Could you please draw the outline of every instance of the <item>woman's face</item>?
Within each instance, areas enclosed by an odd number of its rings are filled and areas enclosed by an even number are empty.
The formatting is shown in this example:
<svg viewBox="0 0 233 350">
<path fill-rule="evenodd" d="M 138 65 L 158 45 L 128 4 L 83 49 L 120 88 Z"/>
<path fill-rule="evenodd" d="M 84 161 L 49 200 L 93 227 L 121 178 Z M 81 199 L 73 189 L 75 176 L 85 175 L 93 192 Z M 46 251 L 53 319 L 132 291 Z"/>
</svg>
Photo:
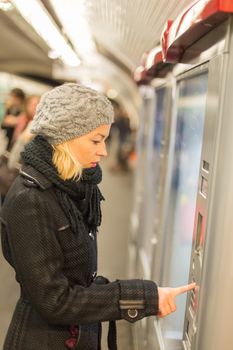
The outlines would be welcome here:
<svg viewBox="0 0 233 350">
<path fill-rule="evenodd" d="M 31 119 L 34 117 L 36 110 L 36 108 L 38 104 L 40 99 L 39 96 L 30 96 L 26 102 L 25 104 L 25 108 L 28 118 Z"/>
<path fill-rule="evenodd" d="M 72 153 L 78 161 L 82 166 L 84 168 L 88 168 L 95 167 L 100 161 L 101 157 L 107 156 L 105 141 L 109 134 L 110 129 L 111 125 L 107 124 L 100 126 L 91 132 L 82 136 L 69 141 L 69 146 Z"/>
</svg>

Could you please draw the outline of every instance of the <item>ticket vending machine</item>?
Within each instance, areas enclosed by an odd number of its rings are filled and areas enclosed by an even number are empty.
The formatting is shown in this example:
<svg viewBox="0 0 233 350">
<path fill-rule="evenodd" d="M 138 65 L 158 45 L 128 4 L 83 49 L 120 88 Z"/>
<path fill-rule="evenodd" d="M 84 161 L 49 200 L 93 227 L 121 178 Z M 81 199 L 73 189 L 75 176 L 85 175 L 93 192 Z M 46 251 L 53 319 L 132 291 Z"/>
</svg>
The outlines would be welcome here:
<svg viewBox="0 0 233 350">
<path fill-rule="evenodd" d="M 161 286 L 175 286 L 187 284 L 189 276 L 189 267 L 192 245 L 192 236 L 194 221 L 196 202 L 196 196 L 198 185 L 198 175 L 199 173 L 206 105 L 208 75 L 207 70 L 207 66 L 204 64 L 189 71 L 178 75 L 176 79 L 176 97 L 174 105 L 173 122 L 173 132 L 174 136 L 170 151 L 168 172 L 170 173 L 167 180 L 166 207 L 163 214 L 160 236 L 162 251 L 160 255 L 160 265 L 155 259 L 153 279 L 158 281 Z M 161 332 L 160 349 L 164 349 L 168 350 L 181 348 L 185 311 L 186 295 L 182 295 L 177 301 L 177 312 L 159 321 L 157 325 Z M 155 251 L 155 256 L 159 253 Z"/>
<path fill-rule="evenodd" d="M 155 233 L 156 224 L 161 206 L 161 188 L 165 173 L 166 163 L 167 161 L 165 156 L 169 137 L 170 127 L 170 115 L 169 111 L 170 107 L 170 85 L 166 83 L 153 88 L 154 102 L 153 108 L 150 108 L 150 114 L 144 115 L 144 117 L 147 127 L 144 126 L 144 133 L 146 129 L 146 142 L 142 143 L 139 135 L 138 150 L 140 158 L 138 163 L 141 167 L 136 179 L 136 193 L 140 194 L 140 203 L 137 210 L 138 220 L 136 243 L 136 275 L 138 278 L 151 279 L 151 271 L 154 248 L 158 238 Z M 134 325 L 134 348 L 140 350 L 145 349 L 147 345 L 147 320 L 143 319 Z M 144 114 L 146 109 L 144 104 Z M 136 211 L 133 213 L 135 217 Z"/>
<path fill-rule="evenodd" d="M 227 77 L 232 70 L 233 45 L 232 44 L 233 35 L 232 18 L 215 30 L 225 32 L 224 45 L 218 55 L 214 55 L 208 62 L 208 91 L 205 126 L 203 140 L 203 146 L 200 167 L 196 209 L 189 277 L 189 281 L 197 282 L 197 288 L 188 295 L 186 307 L 183 338 L 183 350 L 228 349 L 233 348 L 233 338 L 229 329 L 230 318 L 225 317 L 221 321 L 221 314 L 216 310 L 221 309 L 222 299 L 227 300 L 227 294 L 224 286 L 228 271 L 232 274 L 232 265 L 229 261 L 229 256 L 225 255 L 226 247 L 232 243 L 231 232 L 232 227 L 224 218 L 225 214 L 216 209 L 220 200 L 225 208 L 220 209 L 228 211 L 227 202 L 223 198 L 231 191 L 230 186 L 227 192 L 222 189 L 224 184 L 222 162 L 227 161 L 232 145 L 227 147 L 226 131 L 231 128 L 229 121 L 230 111 L 233 106 L 225 91 L 232 89 L 232 83 Z M 215 221 L 221 222 L 218 231 Z M 229 297 L 229 304 L 226 308 L 233 307 Z M 219 147 L 219 142 L 222 142 L 222 153 Z M 226 171 L 233 176 L 232 169 Z M 213 281 L 218 284 L 215 289 Z M 230 110 L 226 111 L 230 104 Z"/>
<path fill-rule="evenodd" d="M 156 232 L 156 226 L 159 218 L 159 214 L 161 207 L 161 182 L 163 181 L 165 174 L 166 160 L 165 155 L 167 143 L 167 129 L 170 129 L 170 114 L 169 116 L 170 89 L 168 84 L 157 87 L 154 92 L 155 96 L 155 107 L 150 124 L 150 132 L 148 135 L 148 144 L 147 155 L 145 165 L 145 180 L 143 183 L 143 202 L 140 219 L 140 231 L 138 239 L 138 271 L 143 278 L 151 279 L 152 260 L 155 246 L 158 239 Z"/>
<path fill-rule="evenodd" d="M 167 180 L 164 186 L 164 207 L 159 225 L 160 237 L 159 250 L 155 244 L 151 277 L 161 285 L 176 285 L 195 281 L 198 285 L 195 290 L 177 298 L 178 311 L 162 320 L 151 318 L 147 318 L 147 349 L 170 350 L 227 350 L 233 348 L 233 334 L 232 330 L 233 318 L 232 310 L 233 270 L 232 256 L 233 238 L 233 163 L 232 159 L 233 151 L 233 42 L 233 2 L 228 0 L 199 0 L 194 3 L 172 23 L 170 21 L 162 39 L 164 59 L 174 63 L 172 74 L 176 82 L 172 95 L 177 97 L 173 100 L 172 126 L 170 154 Z"/>
<path fill-rule="evenodd" d="M 151 136 L 151 122 L 153 119 L 155 107 L 155 96 L 153 87 L 142 86 L 140 88 L 140 92 L 142 99 L 142 104 L 140 112 L 139 128 L 137 138 L 136 148 L 137 154 L 137 172 L 135 173 L 134 184 L 134 197 L 133 202 L 134 204 L 131 216 L 131 234 L 129 248 L 129 258 L 128 275 L 132 278 L 139 277 L 144 278 L 144 271 L 140 270 L 138 262 L 140 237 L 143 219 L 143 202 L 145 194 L 145 190 L 144 185 L 147 178 L 147 163 L 149 147 Z M 146 335 L 145 327 L 143 322 L 137 322 L 134 326 L 133 330 L 134 336 L 134 350 L 142 350 L 143 348 Z"/>
<path fill-rule="evenodd" d="M 233 101 L 232 95 L 233 87 L 232 79 L 233 73 L 233 28 L 232 17 L 227 12 L 233 12 L 233 1 L 196 1 L 197 7 L 192 9 L 192 14 L 187 12 L 183 16 L 179 16 L 179 21 L 184 20 L 187 33 L 180 22 L 175 29 L 171 26 L 174 45 L 172 39 L 168 40 L 167 53 L 171 60 L 177 55 L 177 61 L 185 63 L 176 65 L 173 72 L 177 79 L 178 99 L 176 103 L 177 122 L 179 118 L 179 108 L 185 105 L 184 101 L 179 101 L 183 95 L 179 85 L 183 82 L 187 83 L 187 91 L 191 97 L 188 103 L 191 114 L 195 112 L 197 105 L 192 94 L 192 79 L 203 79 L 202 84 L 206 102 L 202 103 L 203 131 L 199 160 L 191 152 L 188 156 L 189 165 L 184 169 L 187 149 L 184 144 L 183 154 L 174 152 L 174 159 L 178 156 L 177 162 L 173 160 L 173 164 L 178 163 L 178 181 L 176 181 L 176 173 L 173 165 L 171 185 L 167 198 L 172 202 L 170 211 L 173 215 L 165 217 L 167 221 L 171 220 L 171 225 L 163 219 L 162 227 L 164 231 L 164 252 L 160 266 L 161 274 L 160 283 L 166 286 L 168 281 L 173 285 L 179 284 L 182 270 L 185 266 L 187 282 L 197 282 L 197 288 L 188 294 L 185 307 L 184 296 L 178 300 L 178 312 L 161 321 L 155 320 L 149 320 L 149 348 L 154 348 L 162 350 L 206 350 L 233 349 L 232 314 L 233 305 L 231 293 L 233 289 L 232 278 L 233 273 L 232 254 L 230 248 L 233 244 L 232 230 L 233 224 L 233 168 L 232 164 L 233 134 L 233 123 L 232 119 Z M 190 215 L 182 204 L 187 204 L 187 196 L 182 200 L 182 194 L 188 195 L 188 188 L 193 186 L 188 180 L 189 171 L 195 163 L 197 164 L 195 199 L 191 201 L 192 223 L 189 229 L 189 248 L 185 254 L 184 248 L 181 223 Z M 195 123 L 186 126 L 182 123 L 183 130 L 187 132 L 189 127 L 194 128 L 190 138 L 195 137 Z M 202 7 L 205 11 L 197 18 L 187 22 L 187 18 L 197 15 Z M 189 33 L 189 27 L 186 23 L 194 24 Z M 177 235 L 169 233 L 178 229 Z M 174 150 L 176 146 L 176 141 L 181 139 L 176 136 Z M 154 324 L 154 337 L 152 323 Z M 195 118 L 189 120 L 194 122 Z"/>
<path fill-rule="evenodd" d="M 167 41 L 167 54 L 172 60 L 176 54 L 183 56 L 181 61 L 188 64 L 186 71 L 205 63 L 208 79 L 204 129 L 195 211 L 195 216 L 191 252 L 189 274 L 189 282 L 197 282 L 197 288 L 188 294 L 184 319 L 184 324 L 182 342 L 182 348 L 186 350 L 204 350 L 233 349 L 232 318 L 232 292 L 233 288 L 232 277 L 233 273 L 232 254 L 233 239 L 232 235 L 233 219 L 232 211 L 233 205 L 233 168 L 232 163 L 233 135 L 233 122 L 232 117 L 233 103 L 232 94 L 233 84 L 232 80 L 233 68 L 233 2 L 212 0 L 206 1 L 199 0 L 193 5 L 190 12 L 183 13 L 171 29 L 171 36 Z M 187 18 L 191 18 L 190 27 L 187 27 Z M 205 32 L 207 27 L 211 28 L 210 33 Z M 180 47 L 183 39 L 182 53 Z M 177 349 L 181 349 L 178 344 Z"/>
</svg>

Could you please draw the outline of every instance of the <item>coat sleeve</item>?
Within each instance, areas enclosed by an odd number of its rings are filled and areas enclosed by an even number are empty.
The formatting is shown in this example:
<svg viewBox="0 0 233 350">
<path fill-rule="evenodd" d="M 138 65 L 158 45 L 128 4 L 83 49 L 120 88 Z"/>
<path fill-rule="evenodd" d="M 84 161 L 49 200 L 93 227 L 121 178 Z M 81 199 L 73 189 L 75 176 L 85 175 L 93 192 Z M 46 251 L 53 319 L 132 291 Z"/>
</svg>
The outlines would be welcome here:
<svg viewBox="0 0 233 350">
<path fill-rule="evenodd" d="M 56 223 L 51 209 L 44 193 L 37 189 L 31 188 L 23 191 L 17 195 L 8 207 L 7 214 L 7 226 L 8 238 L 17 278 L 22 286 L 27 297 L 39 314 L 50 323 L 57 324 L 80 324 L 122 319 L 134 322 L 146 316 L 156 315 L 158 311 L 158 297 L 156 284 L 152 281 L 136 280 L 122 280 L 103 285 L 93 284 L 87 288 L 80 285 L 70 285 L 68 280 L 63 273 L 64 260 L 60 245 L 56 237 Z"/>
</svg>

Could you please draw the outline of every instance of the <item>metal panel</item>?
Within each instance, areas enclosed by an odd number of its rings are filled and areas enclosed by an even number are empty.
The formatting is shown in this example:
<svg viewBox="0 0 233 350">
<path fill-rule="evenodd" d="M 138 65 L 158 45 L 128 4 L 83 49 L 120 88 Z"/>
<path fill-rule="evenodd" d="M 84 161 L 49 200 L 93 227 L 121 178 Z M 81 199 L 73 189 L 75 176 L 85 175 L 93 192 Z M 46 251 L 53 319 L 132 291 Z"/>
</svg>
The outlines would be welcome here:
<svg viewBox="0 0 233 350">
<path fill-rule="evenodd" d="M 193 224 L 196 204 L 196 196 L 198 181 L 201 151 L 205 110 L 207 83 L 207 73 L 199 75 L 199 70 L 191 73 L 196 75 L 181 80 L 178 84 L 177 117 L 175 145 L 173 150 L 174 156 L 172 167 L 172 177 L 170 185 L 169 198 L 169 205 L 166 215 L 166 223 L 164 232 L 163 261 L 162 285 L 169 285 L 174 286 L 188 283 L 189 266 L 191 253 Z M 166 349 L 178 348 L 182 338 L 184 312 L 186 296 L 183 295 L 177 299 L 177 305 L 178 309 L 176 313 L 161 321 L 161 325 Z"/>
<path fill-rule="evenodd" d="M 155 101 L 154 89 L 147 87 L 141 87 L 141 94 L 143 99 L 143 103 L 141 108 L 140 119 L 136 148 L 137 148 L 137 171 L 135 175 L 134 190 L 134 206 L 131 217 L 131 230 L 132 228 L 130 247 L 132 252 L 134 249 L 133 260 L 131 254 L 131 259 L 129 269 L 131 272 L 131 277 L 144 278 L 149 278 L 145 265 L 141 263 L 141 259 L 139 249 L 139 242 L 141 241 L 142 227 L 142 220 L 144 192 L 144 186 L 146 179 L 146 163 L 148 151 L 148 145 L 150 140 L 149 136 L 150 132 L 150 123 L 153 116 L 154 115 Z M 133 330 L 134 350 L 143 350 L 144 348 L 146 336 L 146 327 L 145 320 L 142 320 L 133 325 Z"/>
<path fill-rule="evenodd" d="M 206 41 L 209 41 L 211 35 L 208 35 L 204 38 L 203 38 L 192 47 L 189 48 L 190 52 L 196 51 L 202 54 L 194 59 L 191 54 L 192 59 L 190 62 L 189 57 L 189 51 L 185 57 L 185 61 L 190 64 L 181 64 L 177 65 L 173 71 L 175 75 L 179 75 L 179 79 L 185 79 L 193 74 L 200 74 L 208 67 L 202 63 L 214 58 L 215 57 L 220 55 L 224 52 L 228 52 L 229 50 L 228 36 L 229 28 L 229 21 L 227 21 L 217 28 L 214 33 L 219 39 L 218 43 L 203 52 L 203 47 L 207 48 Z M 164 349 L 164 342 L 163 337 L 161 334 L 160 322 L 149 319 L 149 333 L 148 337 L 149 341 L 149 345 L 151 348 L 155 347 L 160 349 Z M 164 189 L 165 193 L 165 201 L 163 214 L 161 218 L 160 226 L 160 230 L 163 231 L 163 226 L 166 221 L 166 214 L 165 216 L 167 206 L 166 202 L 169 202 L 170 199 L 166 193 L 168 190 L 168 185 L 166 185 Z M 209 183 L 207 189 L 206 188 L 207 183 L 203 179 L 208 178 L 208 174 L 206 169 L 202 171 L 203 173 L 201 178 L 200 187 L 202 186 L 202 193 L 208 191 Z M 161 267 L 160 254 L 162 253 L 158 251 L 156 255 L 156 265 L 154 279 L 159 281 L 158 276 L 158 272 L 159 265 L 162 269 L 164 268 L 163 264 Z M 209 95 L 208 104 L 212 104 L 213 108 L 217 107 L 216 106 L 216 102 L 213 104 L 213 96 L 214 96 L 211 92 Z M 171 175 L 168 167 L 168 172 L 167 176 L 168 180 Z M 171 348 L 176 350 L 176 346 L 174 343 Z M 215 78 L 216 83 L 221 79 Z M 175 118 L 173 118 L 173 124 L 175 124 Z M 173 142 L 171 137 L 171 139 L 171 149 Z M 205 200 L 203 195 L 202 197 L 202 202 Z M 217 66 L 219 67 L 218 62 L 216 62 Z M 196 66 L 195 70 L 192 69 Z M 177 347 L 180 348 L 181 344 Z M 194 350 L 200 350 L 199 348 Z M 173 102 L 175 105 L 175 100 Z"/>
<path fill-rule="evenodd" d="M 166 85 L 167 92 L 166 93 L 166 102 L 164 108 L 164 116 L 165 120 L 164 131 L 163 137 L 161 141 L 161 148 L 160 157 L 161 161 L 159 177 L 157 181 L 156 188 L 157 203 L 156 204 L 155 213 L 154 211 L 155 220 L 153 229 L 154 233 L 154 246 L 152 266 L 151 278 L 157 281 L 159 280 L 159 264 L 161 256 L 161 246 L 162 240 L 160 227 L 161 225 L 161 219 L 163 216 L 164 203 L 165 197 L 165 193 L 164 188 L 166 184 L 167 180 L 167 173 L 169 157 L 169 153 L 170 141 L 173 131 L 171 113 L 172 115 L 172 86 L 174 82 L 173 79 L 168 77 Z M 161 89 L 158 86 L 156 90 Z M 154 164 L 155 168 L 158 164 Z"/>
<path fill-rule="evenodd" d="M 157 230 L 162 208 L 163 198 L 163 185 L 166 177 L 165 175 L 167 164 L 167 154 L 169 142 L 170 130 L 170 125 L 171 91 L 170 82 L 166 82 L 168 84 L 157 87 L 155 94 L 156 96 L 156 103 L 155 110 L 150 121 L 150 139 L 148 143 L 147 157 L 147 161 L 144 165 L 146 172 L 146 181 L 143 182 L 144 188 L 143 204 L 140 219 L 138 242 L 137 276 L 146 279 L 152 279 L 152 274 L 154 253 L 159 243 L 158 230 Z M 148 328 L 148 319 L 143 319 L 137 328 L 135 335 L 140 350 L 148 347 L 149 341 L 146 335 L 151 334 Z"/>
<path fill-rule="evenodd" d="M 208 208 L 209 190 L 211 187 L 211 179 L 213 163 L 213 153 L 215 138 L 217 127 L 217 114 L 219 99 L 219 85 L 222 63 L 222 55 L 210 60 L 209 67 L 208 92 L 204 133 L 203 140 L 203 148 L 202 152 L 197 201 L 195 222 L 194 229 L 192 253 L 190 268 L 190 280 L 194 280 L 201 287 L 199 289 L 189 295 L 186 309 L 186 316 L 184 328 L 184 348 L 188 350 L 191 349 L 195 349 L 196 338 L 199 333 L 199 328 L 197 318 L 200 317 L 200 307 L 198 307 L 200 296 L 205 287 L 201 281 L 202 277 L 202 269 L 205 256 L 204 252 L 205 232 Z"/>
<path fill-rule="evenodd" d="M 130 243 L 131 257 L 132 257 L 129 265 L 130 277 L 136 277 L 136 269 L 137 271 L 136 262 L 138 254 L 138 246 L 140 231 L 140 224 L 143 201 L 143 192 L 145 177 L 145 165 L 147 150 L 147 138 L 149 131 L 149 122 L 154 113 L 154 89 L 147 87 L 141 87 L 141 93 L 143 100 L 140 116 L 140 122 L 138 132 L 136 145 L 137 153 L 137 172 L 135 172 L 134 185 L 134 196 L 133 201 L 134 205 L 132 210 L 131 219 L 131 239 Z"/>
<path fill-rule="evenodd" d="M 233 125 L 232 113 L 233 107 L 232 90 L 233 62 L 232 58 L 233 50 L 233 29 L 231 26 L 229 48 L 229 54 L 225 54 L 221 57 L 212 61 L 210 67 L 211 87 L 211 91 L 208 109 L 208 130 L 205 136 L 206 147 L 203 151 L 202 162 L 208 162 L 210 175 L 207 190 L 208 209 L 206 229 L 204 243 L 202 277 L 199 302 L 197 324 L 197 335 L 196 344 L 193 343 L 191 349 L 200 350 L 213 349 L 211 350 L 224 349 L 231 349 L 233 346 L 232 320 L 232 278 L 233 272 L 232 255 L 233 235 L 232 237 L 233 218 L 232 214 L 233 200 L 233 166 L 232 159 L 233 139 L 232 135 Z M 206 172 L 202 171 L 201 176 Z"/>
<path fill-rule="evenodd" d="M 189 336 L 197 327 L 197 332 L 191 340 L 191 346 L 186 342 L 185 349 L 198 350 L 212 349 L 213 350 L 233 348 L 233 335 L 231 330 L 232 320 L 232 306 L 231 302 L 233 269 L 231 248 L 233 244 L 231 230 L 233 226 L 232 208 L 233 204 L 233 179 L 232 174 L 233 170 L 232 159 L 233 139 L 232 135 L 233 123 L 231 116 L 233 108 L 232 90 L 233 62 L 231 55 L 233 50 L 233 30 L 228 21 L 215 30 L 214 34 L 221 33 L 219 43 L 199 56 L 188 65 L 179 65 L 176 72 L 185 72 L 180 78 L 185 79 L 194 73 L 199 75 L 206 66 L 196 67 L 194 71 L 189 70 L 199 64 L 209 60 L 209 73 L 207 107 L 202 158 L 198 189 L 198 199 L 196 216 L 194 228 L 194 233 L 193 249 L 199 253 L 191 258 L 191 272 L 190 279 L 196 280 L 200 287 L 196 294 L 191 292 L 188 302 L 187 313 L 189 312 L 190 304 L 194 304 L 191 312 L 192 319 L 187 315 L 189 319 L 189 325 L 185 322 L 185 332 L 188 328 Z M 150 348 L 168 349 L 164 344 L 159 322 L 155 321 L 151 318 L 148 322 L 148 339 Z M 171 344 L 171 349 L 180 349 L 180 344 Z M 201 40 L 209 40 L 208 36 Z M 166 219 L 163 214 L 162 222 Z"/>
<path fill-rule="evenodd" d="M 166 111 L 169 100 L 168 101 L 169 92 L 167 87 L 163 86 L 155 91 L 156 101 L 156 106 L 150 122 L 150 132 L 148 136 L 148 146 L 146 164 L 145 162 L 146 180 L 144 186 L 143 203 L 141 221 L 141 230 L 140 228 L 141 235 L 139 245 L 140 243 L 140 253 L 141 261 L 148 273 L 144 278 L 151 278 L 151 274 L 152 260 L 154 248 L 157 242 L 156 232 L 156 227 L 158 224 L 159 218 L 160 198 L 162 189 L 160 185 L 162 180 L 161 177 L 164 166 L 164 149 L 166 140 L 164 139 L 167 132 L 167 118 Z"/>
<path fill-rule="evenodd" d="M 170 176 L 169 165 L 171 152 L 169 151 L 173 143 L 174 126 L 175 128 L 174 118 L 172 118 L 172 106 L 174 102 L 175 80 L 170 74 L 167 78 L 166 87 L 167 91 L 165 108 L 164 113 L 165 123 L 160 156 L 161 160 L 161 167 L 156 189 L 157 195 L 157 204 L 155 210 L 155 224 L 153 228 L 154 232 L 154 242 L 155 240 L 151 273 L 151 279 L 159 282 L 161 263 L 162 246 L 163 240 L 161 226 L 164 213 L 166 206 L 165 200 L 167 191 L 166 190 L 167 184 L 169 181 Z M 147 345 L 147 349 L 156 349 L 165 350 L 163 339 L 159 322 L 157 319 L 151 318 L 147 318 L 147 332 L 148 330 Z M 159 90 L 162 86 L 156 85 L 156 90 Z"/>
</svg>

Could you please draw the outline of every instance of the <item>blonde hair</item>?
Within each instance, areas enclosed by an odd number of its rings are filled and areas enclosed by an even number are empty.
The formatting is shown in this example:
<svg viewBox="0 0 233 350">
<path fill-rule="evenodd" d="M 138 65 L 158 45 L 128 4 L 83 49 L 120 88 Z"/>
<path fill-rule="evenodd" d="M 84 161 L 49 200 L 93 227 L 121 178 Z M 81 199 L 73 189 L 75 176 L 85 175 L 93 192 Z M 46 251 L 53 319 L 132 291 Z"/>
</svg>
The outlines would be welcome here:
<svg viewBox="0 0 233 350">
<path fill-rule="evenodd" d="M 76 160 L 69 147 L 69 141 L 64 142 L 64 143 L 56 145 L 52 145 L 54 152 L 53 150 L 53 155 L 52 159 L 53 163 L 57 169 L 59 175 L 63 180 L 67 180 L 74 179 L 78 181 L 81 178 L 83 169 L 79 162 Z"/>
</svg>

